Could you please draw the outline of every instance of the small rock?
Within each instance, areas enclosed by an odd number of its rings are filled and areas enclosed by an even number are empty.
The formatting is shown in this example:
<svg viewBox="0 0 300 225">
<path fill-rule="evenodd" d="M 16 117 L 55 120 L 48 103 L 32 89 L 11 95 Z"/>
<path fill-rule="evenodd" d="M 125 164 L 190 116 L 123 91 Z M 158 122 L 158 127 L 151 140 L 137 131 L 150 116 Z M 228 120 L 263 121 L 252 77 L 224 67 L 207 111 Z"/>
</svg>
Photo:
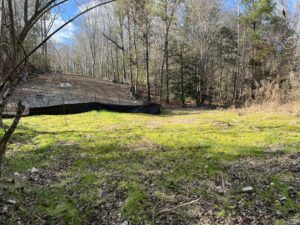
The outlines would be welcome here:
<svg viewBox="0 0 300 225">
<path fill-rule="evenodd" d="M 295 199 L 299 196 L 298 195 L 296 191 L 295 191 L 293 187 L 289 186 L 291 187 L 288 187 L 288 193 L 290 198 Z"/>
<path fill-rule="evenodd" d="M 284 214 L 280 211 L 277 211 L 275 212 L 277 217 L 280 218 L 284 218 Z"/>
<path fill-rule="evenodd" d="M 83 158 L 86 158 L 88 155 L 85 153 L 83 153 L 79 155 Z"/>
<path fill-rule="evenodd" d="M 208 167 L 208 165 L 204 165 L 206 166 L 203 168 L 207 169 Z"/>
<path fill-rule="evenodd" d="M 8 213 L 8 206 L 4 205 L 6 206 L 3 206 L 2 210 L 0 212 L 2 214 L 4 214 Z"/>
<path fill-rule="evenodd" d="M 128 221 L 124 221 L 124 222 L 119 225 L 128 225 L 129 224 Z"/>
<path fill-rule="evenodd" d="M 60 85 L 60 87 L 65 88 L 72 87 L 72 85 L 70 83 L 66 82 L 61 82 Z"/>
<path fill-rule="evenodd" d="M 219 194 L 224 194 L 224 191 L 222 187 L 221 186 L 217 186 L 216 189 Z"/>
<path fill-rule="evenodd" d="M 12 204 L 13 204 L 13 205 L 17 203 L 15 200 L 10 199 L 6 201 L 8 202 L 6 203 Z"/>
<path fill-rule="evenodd" d="M 36 173 L 40 171 L 37 169 L 37 168 L 33 167 L 30 171 L 32 173 Z"/>
<path fill-rule="evenodd" d="M 236 207 L 236 205 L 232 205 L 228 207 L 231 209 L 235 209 Z"/>
<path fill-rule="evenodd" d="M 278 200 L 282 202 L 285 201 L 286 201 L 286 197 L 283 197 Z"/>
<path fill-rule="evenodd" d="M 275 186 L 275 183 L 271 182 L 273 183 L 270 183 L 270 186 Z"/>
<path fill-rule="evenodd" d="M 231 183 L 227 181 L 225 181 L 225 185 L 228 186 L 232 186 L 232 183 Z"/>
<path fill-rule="evenodd" d="M 14 172 L 13 176 L 14 174 L 14 176 L 19 177 L 21 175 L 17 172 Z"/>
<path fill-rule="evenodd" d="M 253 190 L 253 187 L 249 186 L 250 187 L 246 187 L 242 188 L 242 192 L 248 193 L 253 192 L 254 188 Z"/>
</svg>

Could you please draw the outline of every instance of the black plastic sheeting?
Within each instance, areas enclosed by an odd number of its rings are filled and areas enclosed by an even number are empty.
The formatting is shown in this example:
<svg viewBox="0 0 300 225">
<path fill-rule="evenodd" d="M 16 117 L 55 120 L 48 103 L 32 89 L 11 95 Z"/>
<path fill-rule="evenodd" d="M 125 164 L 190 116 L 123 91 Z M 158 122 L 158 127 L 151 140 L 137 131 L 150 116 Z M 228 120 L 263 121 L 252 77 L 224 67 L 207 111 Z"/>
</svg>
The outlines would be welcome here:
<svg viewBox="0 0 300 225">
<path fill-rule="evenodd" d="M 161 105 L 153 103 L 150 103 L 142 105 L 121 105 L 105 104 L 94 102 L 90 103 L 86 103 L 68 104 L 51 106 L 43 107 L 29 108 L 29 111 L 28 116 L 33 115 L 54 115 L 75 114 L 82 113 L 92 111 L 98 111 L 103 110 L 115 112 L 134 113 L 142 113 L 156 115 L 160 114 L 161 109 Z"/>
</svg>

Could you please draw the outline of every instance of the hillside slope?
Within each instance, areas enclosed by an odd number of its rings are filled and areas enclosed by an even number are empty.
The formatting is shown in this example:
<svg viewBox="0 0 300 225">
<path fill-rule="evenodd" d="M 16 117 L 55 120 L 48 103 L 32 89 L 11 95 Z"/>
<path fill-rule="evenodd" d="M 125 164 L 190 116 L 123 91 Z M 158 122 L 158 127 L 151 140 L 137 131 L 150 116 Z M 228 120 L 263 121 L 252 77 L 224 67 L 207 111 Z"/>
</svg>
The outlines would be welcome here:
<svg viewBox="0 0 300 225">
<path fill-rule="evenodd" d="M 98 102 L 106 104 L 113 104 L 130 105 L 141 104 L 141 102 L 135 100 L 131 97 L 130 86 L 125 84 L 119 84 L 94 78 L 72 75 L 49 73 L 50 74 L 33 75 L 29 76 L 17 89 L 11 99 L 6 111 L 13 111 L 18 100 L 22 100 L 27 107 L 38 107 L 77 103 L 92 102 Z"/>
</svg>

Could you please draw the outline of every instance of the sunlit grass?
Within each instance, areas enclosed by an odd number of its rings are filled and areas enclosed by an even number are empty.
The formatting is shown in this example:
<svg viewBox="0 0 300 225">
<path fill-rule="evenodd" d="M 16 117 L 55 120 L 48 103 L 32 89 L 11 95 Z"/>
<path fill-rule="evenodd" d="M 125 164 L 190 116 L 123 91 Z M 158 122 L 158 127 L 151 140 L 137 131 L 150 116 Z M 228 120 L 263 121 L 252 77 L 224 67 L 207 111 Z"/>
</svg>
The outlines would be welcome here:
<svg viewBox="0 0 300 225">
<path fill-rule="evenodd" d="M 153 199 L 167 203 L 173 194 L 185 194 L 182 188 L 196 181 L 207 179 L 215 179 L 220 172 L 225 173 L 222 162 L 229 162 L 243 157 L 252 156 L 262 157 L 266 149 L 272 147 L 286 153 L 300 151 L 300 119 L 294 116 L 278 115 L 267 113 L 253 113 L 241 115 L 232 111 L 164 111 L 162 115 L 157 116 L 138 114 L 126 114 L 106 112 L 92 112 L 83 114 L 62 116 L 40 116 L 23 118 L 8 149 L 4 173 L 7 177 L 15 172 L 23 173 L 34 167 L 59 173 L 59 179 L 53 180 L 50 186 L 34 186 L 26 181 L 15 184 L 12 192 L 7 194 L 6 198 L 16 197 L 20 201 L 26 197 L 19 194 L 18 185 L 28 187 L 28 195 L 35 200 L 35 204 L 31 208 L 32 213 L 38 215 L 48 215 L 51 222 L 66 221 L 70 224 L 80 224 L 92 214 L 88 207 L 94 207 L 108 201 L 102 193 L 103 186 L 109 186 L 124 194 L 117 210 L 124 218 L 136 223 L 143 221 L 151 220 L 151 211 L 153 207 Z M 65 170 L 57 171 L 57 166 L 70 160 L 70 164 Z M 207 196 L 207 190 L 200 187 L 193 190 L 193 193 L 200 193 Z M 220 209 L 220 216 L 225 213 L 224 209 Z M 85 206 L 83 212 L 78 205 Z M 281 186 L 281 190 L 285 193 L 285 188 Z M 288 207 L 295 206 L 291 202 Z"/>
</svg>

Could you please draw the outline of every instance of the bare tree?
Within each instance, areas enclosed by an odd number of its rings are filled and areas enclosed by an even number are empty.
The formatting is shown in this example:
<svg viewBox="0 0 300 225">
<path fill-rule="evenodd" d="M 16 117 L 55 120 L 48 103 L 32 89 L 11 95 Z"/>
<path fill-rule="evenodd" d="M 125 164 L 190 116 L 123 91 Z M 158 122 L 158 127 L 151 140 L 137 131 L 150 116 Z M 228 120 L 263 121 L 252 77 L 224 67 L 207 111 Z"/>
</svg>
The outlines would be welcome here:
<svg viewBox="0 0 300 225">
<path fill-rule="evenodd" d="M 174 21 L 174 15 L 180 2 L 180 0 L 162 0 L 163 10 L 160 15 L 163 22 L 164 32 L 164 38 L 163 55 L 161 67 L 161 97 L 159 98 L 162 98 L 162 91 L 164 83 L 164 68 L 165 66 L 166 82 L 166 102 L 169 103 L 170 101 L 170 94 L 169 73 L 169 42 L 170 42 L 169 38 L 170 30 L 171 26 Z"/>
<path fill-rule="evenodd" d="M 74 72 L 84 75 L 90 74 L 93 62 L 98 62 L 94 68 L 94 72 L 105 78 L 126 81 L 130 76 L 131 90 L 134 96 L 156 101 L 159 93 L 161 102 L 184 102 L 185 98 L 192 98 L 197 105 L 213 102 L 212 98 L 220 104 L 240 104 L 249 100 L 252 92 L 253 97 L 266 79 L 274 81 L 282 78 L 286 79 L 290 71 L 296 70 L 299 53 L 299 0 L 278 0 L 279 4 L 275 7 L 268 0 L 252 9 L 245 6 L 253 1 L 244 0 L 232 2 L 231 4 L 238 3 L 237 7 L 230 8 L 224 7 L 223 0 L 120 0 L 103 12 L 88 16 L 94 19 L 91 20 L 87 16 L 83 18 L 83 23 L 97 31 L 97 38 L 89 37 L 87 29 L 83 27 L 70 51 L 77 54 L 70 54 L 71 65 L 79 65 Z M 252 12 L 254 8 L 264 7 L 261 11 L 271 11 L 263 24 L 257 18 L 256 35 L 253 35 L 253 23 L 249 23 L 249 15 L 258 15 L 262 12 Z M 91 51 L 88 43 L 92 42 L 96 51 Z M 261 39 L 256 43 L 250 38 L 255 36 Z M 254 43 L 257 54 L 253 55 Z M 281 7 L 286 7 L 284 16 Z M 90 52 L 97 52 L 94 58 Z M 83 51 L 83 57 L 77 57 Z M 267 18 L 274 18 L 271 23 Z M 179 52 L 183 49 L 183 55 Z"/>
</svg>

